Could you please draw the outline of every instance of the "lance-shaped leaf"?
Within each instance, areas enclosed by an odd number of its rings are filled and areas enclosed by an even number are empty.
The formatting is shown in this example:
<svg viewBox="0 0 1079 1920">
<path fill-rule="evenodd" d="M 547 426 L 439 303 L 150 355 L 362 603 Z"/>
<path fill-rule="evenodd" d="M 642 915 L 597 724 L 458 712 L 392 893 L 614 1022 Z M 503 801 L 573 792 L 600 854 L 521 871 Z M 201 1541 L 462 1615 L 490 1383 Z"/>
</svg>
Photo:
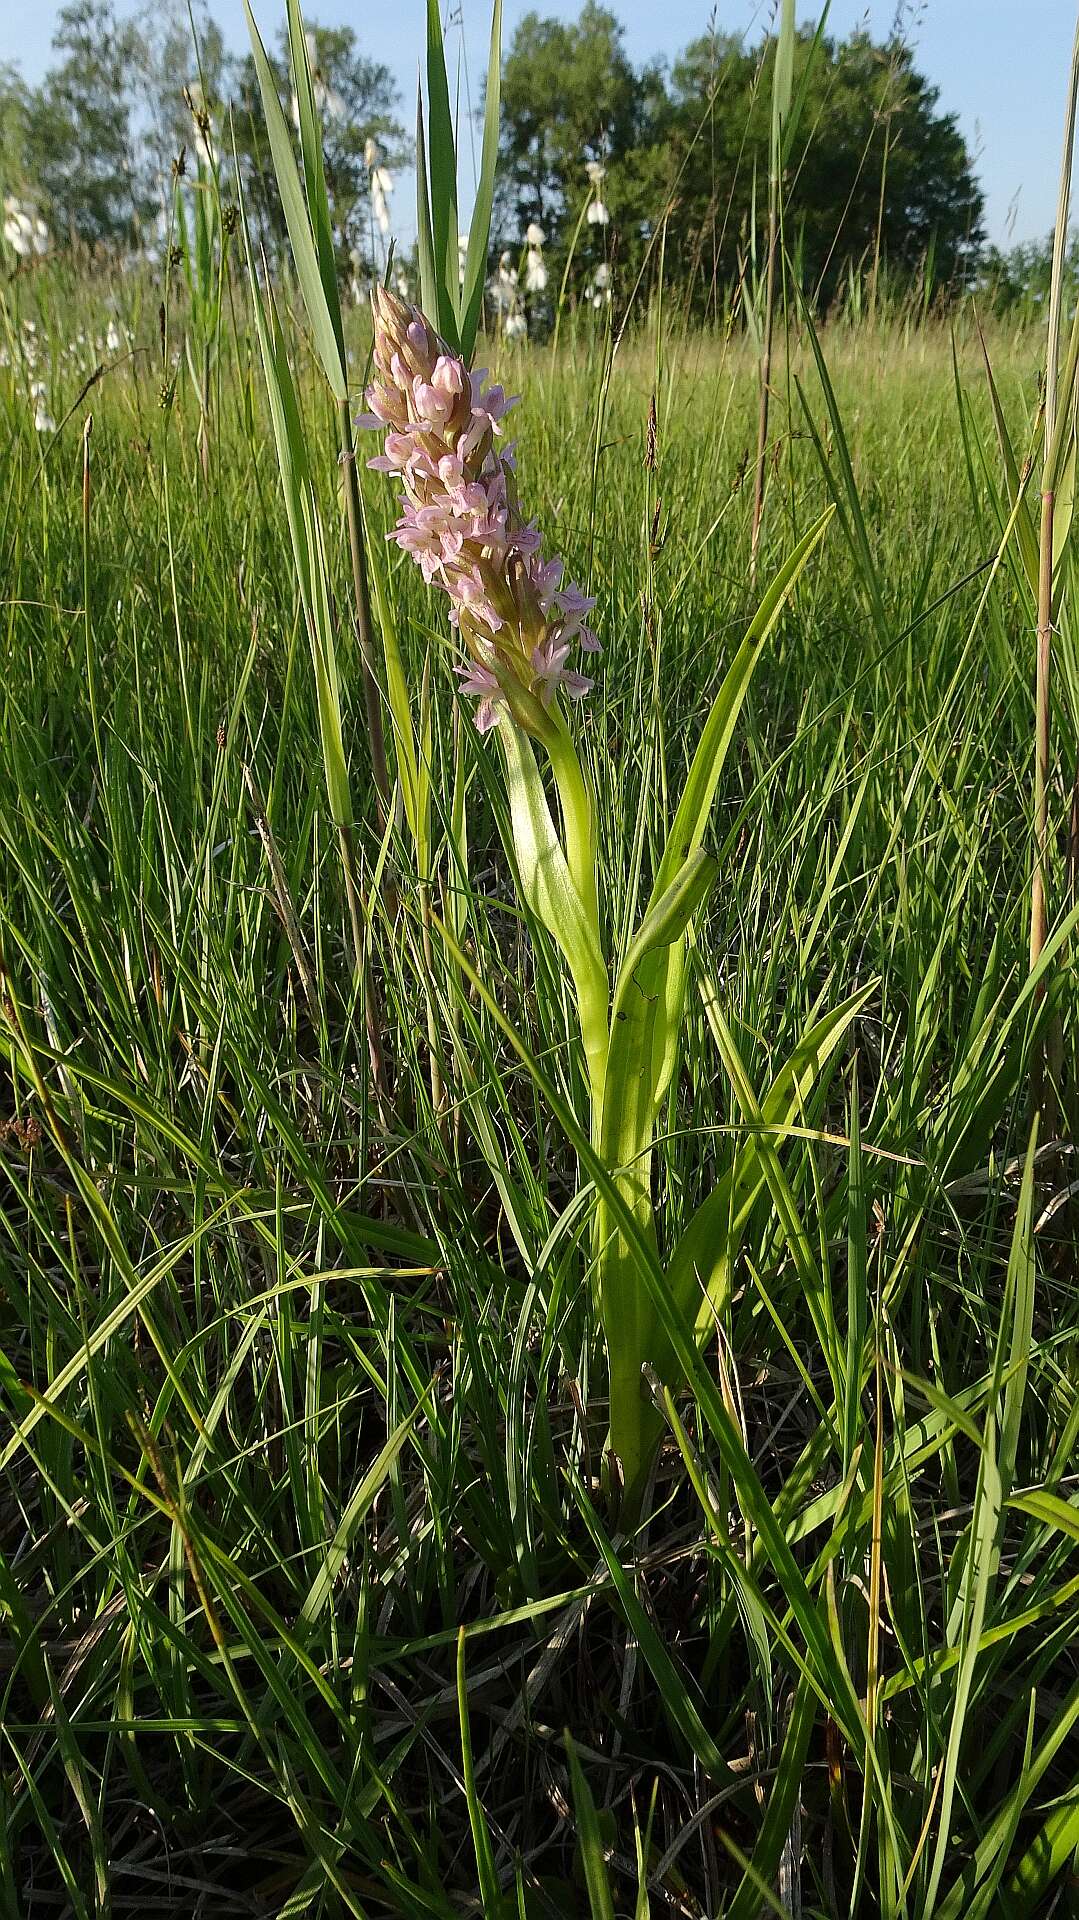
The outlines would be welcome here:
<svg viewBox="0 0 1079 1920">
<path fill-rule="evenodd" d="M 442 334 L 453 348 L 459 348 L 459 313 L 460 297 L 457 206 L 457 158 L 438 0 L 427 0 L 427 54 L 428 138 L 426 164 L 430 201 L 431 228 L 436 305 L 430 310 Z"/>
<path fill-rule="evenodd" d="M 273 298 L 261 290 L 252 255 L 241 196 L 241 216 L 247 253 L 253 311 L 264 371 L 294 563 L 314 668 L 324 771 L 334 825 L 347 828 L 353 819 L 344 738 L 341 696 L 324 542 L 307 460 L 298 403 Z"/>
<path fill-rule="evenodd" d="M 592 1057 L 603 1045 L 604 1036 L 591 1037 L 587 1024 L 589 1010 L 602 1007 L 605 1017 L 608 993 L 607 976 L 596 933 L 569 870 L 563 847 L 556 829 L 530 740 L 519 728 L 507 723 L 498 728 L 504 754 L 513 840 L 522 894 L 530 910 L 554 938 L 569 965 L 582 1015 L 590 1071 L 602 1077 L 603 1061 Z"/>
<path fill-rule="evenodd" d="M 427 168 L 426 140 L 422 96 L 418 80 L 417 82 L 416 141 L 417 221 L 417 252 L 420 277 L 421 302 L 424 312 L 430 316 L 441 329 L 442 312 L 438 289 L 439 281 L 436 273 L 429 184 Z"/>
<path fill-rule="evenodd" d="M 813 1093 L 834 1060 L 838 1048 L 874 989 L 871 984 L 845 1000 L 809 1027 L 771 1083 L 758 1108 L 758 1130 L 748 1135 L 736 1149 L 731 1167 L 697 1209 L 674 1250 L 667 1268 L 671 1292 L 687 1314 L 695 1316 L 699 1338 L 706 1338 L 713 1324 L 713 1312 L 723 1305 L 743 1229 L 767 1179 L 766 1160 L 775 1153 L 776 1139 L 800 1120 Z"/>
<path fill-rule="evenodd" d="M 1062 461 L 1055 488 L 1053 527 L 1053 568 L 1055 577 L 1059 573 L 1067 551 L 1073 522 L 1075 494 L 1077 441 L 1073 426 Z"/>
<path fill-rule="evenodd" d="M 826 531 L 833 513 L 829 508 L 799 542 L 770 585 L 722 683 L 703 729 L 656 875 L 648 912 L 673 883 L 680 869 L 700 849 L 735 727 L 761 653 L 810 557 Z M 649 1054 L 641 1059 L 639 1070 L 647 1076 L 651 1089 L 653 1117 L 665 1095 L 674 1072 L 684 1001 L 684 949 L 676 942 L 655 957 L 643 989 L 663 1007 L 663 1020 L 653 1024 Z"/>
<path fill-rule="evenodd" d="M 824 536 L 834 512 L 830 507 L 796 545 L 768 588 L 719 690 L 698 744 L 654 884 L 650 905 L 669 887 L 680 865 L 700 847 L 729 745 L 758 660 L 812 554 Z"/>
<path fill-rule="evenodd" d="M 460 346 L 466 360 L 471 360 L 482 309 L 499 142 L 502 0 L 494 0 L 485 95 L 484 124 L 480 169 L 470 226 L 461 295 Z"/>
<path fill-rule="evenodd" d="M 397 752 L 397 767 L 406 822 L 417 850 L 418 870 L 426 876 L 426 844 L 423 824 L 426 810 L 425 772 L 421 770 L 406 675 L 399 644 L 395 601 L 392 590 L 382 540 L 370 538 L 367 510 L 361 494 L 360 500 L 371 597 L 382 639 L 386 673 L 386 688 Z"/>
<path fill-rule="evenodd" d="M 663 1047 L 656 1039 L 671 1019 L 671 1010 L 662 997 L 663 959 L 675 942 L 681 947 L 689 921 L 714 884 L 718 869 L 713 858 L 698 850 L 650 910 L 630 946 L 616 986 L 599 1131 L 599 1151 L 646 1238 L 654 1238 L 650 1195 L 651 1143 L 656 1105 L 653 1060 Z M 640 1389 L 642 1363 L 656 1358 L 657 1338 L 654 1306 L 639 1285 L 634 1257 L 604 1198 L 599 1199 L 595 1217 L 596 1277 L 608 1352 L 611 1405 L 611 1442 L 631 1486 L 635 1486 L 660 1420 L 654 1408 L 643 1407 Z"/>
<path fill-rule="evenodd" d="M 262 99 L 268 138 L 299 285 L 318 354 L 336 402 L 343 403 L 347 397 L 343 334 L 321 154 L 321 142 L 301 19 L 295 0 L 291 0 L 289 26 L 307 186 L 306 196 L 272 70 L 248 1 L 244 1 L 255 67 Z M 302 57 L 298 64 L 293 36 L 293 14 Z"/>
<path fill-rule="evenodd" d="M 785 124 L 790 113 L 793 85 L 793 70 L 796 21 L 794 0 L 782 0 L 779 31 L 776 41 L 775 59 L 773 72 L 770 171 L 770 189 L 773 194 L 777 194 L 783 162 Z"/>
<path fill-rule="evenodd" d="M 806 534 L 771 584 L 728 671 L 705 724 L 659 866 L 645 918 L 621 970 L 615 1000 L 598 1137 L 602 1156 L 645 1235 L 653 1235 L 650 1200 L 651 1144 L 656 1115 L 671 1080 L 677 1059 L 684 1003 L 685 929 L 715 875 L 701 860 L 701 846 L 728 749 L 755 667 L 788 599 L 831 518 L 830 510 Z M 610 1361 L 613 1446 L 632 1482 L 659 1422 L 654 1409 L 643 1409 L 639 1389 L 641 1363 L 661 1357 L 652 1308 L 636 1282 L 628 1243 L 611 1225 L 605 1205 L 597 1206 L 595 1226 L 596 1274 Z"/>
<path fill-rule="evenodd" d="M 718 875 L 717 862 L 700 849 L 681 868 L 670 885 L 651 906 L 629 948 L 616 982 L 600 1134 L 601 1147 L 610 1168 L 627 1168 L 631 1187 L 643 1187 L 647 1172 L 639 1157 L 650 1139 L 656 1108 L 656 1087 L 652 1063 L 665 1057 L 672 1010 L 663 996 L 668 950 L 682 942 L 693 913 L 703 904 Z"/>
</svg>

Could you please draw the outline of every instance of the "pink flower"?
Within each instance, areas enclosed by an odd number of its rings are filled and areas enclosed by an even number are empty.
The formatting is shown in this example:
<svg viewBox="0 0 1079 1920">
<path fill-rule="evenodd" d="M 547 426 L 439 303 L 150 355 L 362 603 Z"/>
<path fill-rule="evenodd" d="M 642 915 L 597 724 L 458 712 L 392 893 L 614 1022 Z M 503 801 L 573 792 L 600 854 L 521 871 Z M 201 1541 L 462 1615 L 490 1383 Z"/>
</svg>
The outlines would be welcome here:
<svg viewBox="0 0 1079 1920">
<path fill-rule="evenodd" d="M 543 733 L 545 712 L 561 692 L 576 700 L 592 683 L 568 663 L 573 648 L 595 653 L 600 645 L 583 620 L 596 603 L 564 578 L 561 559 L 543 560 L 539 530 L 519 510 L 512 445 L 496 450 L 505 415 L 516 402 L 498 385 L 485 386 L 485 370 L 470 370 L 435 333 L 421 313 L 382 287 L 375 292 L 375 377 L 366 395 L 369 410 L 357 425 L 385 432 L 383 450 L 367 465 L 401 477 L 401 515 L 390 538 L 419 565 L 427 582 L 442 587 L 451 603 L 449 617 L 472 659 L 458 670 L 462 690 L 477 699 L 476 725 L 484 733 L 507 711 L 525 728 Z"/>
<path fill-rule="evenodd" d="M 486 733 L 497 723 L 499 705 L 505 706 L 504 696 L 496 676 L 490 669 L 475 661 L 466 666 L 457 666 L 454 671 L 460 676 L 461 691 L 476 697 L 479 703 L 476 710 L 475 723 L 479 732 Z"/>
<path fill-rule="evenodd" d="M 540 644 L 533 652 L 532 665 L 543 703 L 546 707 L 561 687 L 573 698 L 582 698 L 590 689 L 593 682 L 566 665 L 570 650 L 569 640 L 551 638 Z"/>
</svg>

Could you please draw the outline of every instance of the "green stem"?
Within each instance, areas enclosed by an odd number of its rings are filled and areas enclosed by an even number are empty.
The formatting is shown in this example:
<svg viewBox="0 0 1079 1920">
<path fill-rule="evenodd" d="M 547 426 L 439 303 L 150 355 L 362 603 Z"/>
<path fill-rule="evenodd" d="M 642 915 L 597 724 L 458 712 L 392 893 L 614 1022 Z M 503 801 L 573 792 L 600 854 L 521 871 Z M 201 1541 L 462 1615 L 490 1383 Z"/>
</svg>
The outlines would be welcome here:
<svg viewBox="0 0 1079 1920">
<path fill-rule="evenodd" d="M 648 1356 L 644 1339 L 627 1349 L 613 1348 L 608 1335 L 610 1408 L 609 1443 L 611 1452 L 617 1456 L 622 1480 L 622 1495 L 619 1516 L 621 1526 L 631 1528 L 639 1517 L 647 1479 L 664 1423 L 654 1404 L 644 1396 L 643 1363 Z"/>
<path fill-rule="evenodd" d="M 596 935 L 597 948 L 603 953 L 596 868 L 597 852 L 594 801 L 565 719 L 557 714 L 554 731 L 546 741 L 562 812 L 568 869 Z M 578 981 L 579 1015 L 589 1074 L 593 1142 L 598 1140 L 609 1040 L 609 983 L 605 968 L 599 968 L 591 981 Z"/>
<path fill-rule="evenodd" d="M 600 1309 L 608 1350 L 610 1398 L 610 1447 L 619 1460 L 623 1480 L 623 1514 L 630 1519 L 639 1511 L 647 1473 L 662 1426 L 658 1413 L 642 1396 L 641 1361 L 651 1355 L 654 1336 L 652 1308 L 641 1287 L 632 1256 L 614 1228 L 607 1207 L 600 1201 L 596 1206 L 594 1250 Z M 557 714 L 554 734 L 546 741 L 560 801 L 570 873 L 603 952 L 598 900 L 596 816 L 592 792 L 564 718 Z M 604 1099 L 610 1039 L 609 984 L 605 967 L 592 985 L 578 982 L 579 1015 L 590 1077 L 592 1142 L 599 1151 L 609 1146 L 610 1115 L 604 1120 Z M 628 1206 L 634 1209 L 646 1234 L 654 1234 L 649 1193 L 649 1154 L 625 1170 L 611 1164 L 609 1153 L 603 1154 Z"/>
</svg>

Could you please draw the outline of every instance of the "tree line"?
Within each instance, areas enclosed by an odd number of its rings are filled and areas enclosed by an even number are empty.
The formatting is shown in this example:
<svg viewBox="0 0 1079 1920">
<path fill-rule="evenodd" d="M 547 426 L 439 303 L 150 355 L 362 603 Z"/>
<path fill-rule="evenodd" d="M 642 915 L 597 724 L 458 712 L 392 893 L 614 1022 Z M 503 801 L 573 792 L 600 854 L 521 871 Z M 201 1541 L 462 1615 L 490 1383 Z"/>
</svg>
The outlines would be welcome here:
<svg viewBox="0 0 1079 1920">
<path fill-rule="evenodd" d="M 662 256 L 665 281 L 683 293 L 687 311 L 722 318 L 758 280 L 767 190 L 773 37 L 753 44 L 713 29 L 667 61 L 632 62 L 616 15 L 588 0 L 575 21 L 526 14 L 505 49 L 502 82 L 502 149 L 495 215 L 495 253 L 519 254 L 530 228 L 544 236 L 546 269 L 527 296 L 541 320 L 569 259 L 590 284 L 627 289 Z M 219 145 L 223 177 L 231 175 L 230 108 L 247 205 L 264 244 L 273 246 L 284 230 L 264 151 L 253 63 L 230 52 L 204 3 L 196 13 L 194 43 L 184 0 L 157 0 L 141 14 L 119 15 L 113 0 L 67 0 L 58 17 L 51 64 L 40 85 L 31 87 L 13 65 L 0 69 L 0 188 L 44 218 L 56 244 L 76 241 L 92 247 L 153 246 L 181 152 L 190 151 L 200 112 Z M 800 102 L 798 129 L 783 185 L 783 244 L 797 281 L 819 307 L 826 307 L 855 280 L 917 285 L 928 302 L 970 286 L 985 255 L 982 194 L 963 135 L 898 31 L 880 42 L 861 32 L 835 39 L 806 28 L 796 38 L 794 86 Z M 312 26 L 311 43 L 323 97 L 328 173 L 343 256 L 376 272 L 386 257 L 371 218 L 372 154 L 389 166 L 408 157 L 398 93 L 389 68 L 366 57 L 352 28 Z M 277 65 L 283 102 L 289 100 L 283 48 Z"/>
<path fill-rule="evenodd" d="M 6 198 L 43 216 L 57 244 L 78 243 L 90 248 L 153 250 L 167 216 L 175 175 L 194 171 L 197 154 L 209 146 L 226 186 L 233 173 L 233 139 L 250 213 L 263 242 L 273 245 L 285 232 L 262 129 L 262 112 L 253 60 L 231 54 L 204 0 L 195 0 L 193 39 L 186 0 L 147 0 L 140 12 L 121 14 L 112 0 L 67 0 L 59 13 L 52 45 L 53 58 L 40 86 L 30 86 L 15 65 L 0 66 L 0 185 Z M 342 236 L 364 248 L 369 220 L 371 141 L 392 161 L 404 152 L 396 86 L 388 67 L 364 56 L 352 28 L 313 26 L 310 36 L 324 110 L 326 166 Z M 274 60 L 283 104 L 289 103 L 284 31 Z"/>
</svg>

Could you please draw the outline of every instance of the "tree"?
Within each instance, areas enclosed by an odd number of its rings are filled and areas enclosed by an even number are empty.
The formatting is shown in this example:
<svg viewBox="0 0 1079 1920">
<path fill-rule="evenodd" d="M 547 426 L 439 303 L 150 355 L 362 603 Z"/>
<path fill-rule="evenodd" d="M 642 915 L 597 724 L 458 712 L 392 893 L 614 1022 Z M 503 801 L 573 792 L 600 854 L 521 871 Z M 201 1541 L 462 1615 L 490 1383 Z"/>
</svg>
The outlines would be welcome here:
<svg viewBox="0 0 1079 1920">
<path fill-rule="evenodd" d="M 609 167 L 603 190 L 624 284 L 634 275 L 662 217 L 667 216 L 666 268 L 700 312 L 721 308 L 752 269 L 766 209 L 774 39 L 749 47 L 739 37 L 711 34 L 687 46 L 667 77 L 656 63 L 635 71 L 625 53 L 616 18 L 589 0 L 575 25 L 527 14 L 512 40 L 504 68 L 503 171 L 497 208 L 503 241 L 517 240 L 527 219 L 537 214 L 551 232 L 581 201 L 586 160 L 600 156 Z M 786 179 L 784 240 L 805 288 L 827 305 L 851 266 L 908 277 L 930 271 L 936 286 L 958 287 L 969 282 L 983 238 L 981 193 L 954 116 L 939 112 L 938 93 L 916 70 L 909 50 L 897 38 L 879 46 L 862 32 L 840 42 L 802 31 L 796 44 L 794 90 L 803 102 Z"/>
<path fill-rule="evenodd" d="M 651 138 L 650 117 L 663 89 L 659 68 L 652 67 L 636 72 L 624 51 L 622 29 L 614 15 L 592 0 L 587 0 L 576 23 L 525 15 L 515 33 L 503 66 L 501 156 L 496 195 L 495 228 L 504 245 L 517 245 L 533 218 L 550 231 L 565 222 L 587 193 L 587 165 L 591 160 L 611 168 Z"/>
<path fill-rule="evenodd" d="M 961 286 L 969 279 L 983 236 L 981 195 L 955 117 L 937 112 L 938 92 L 917 73 L 909 50 L 896 41 L 879 46 L 860 33 L 841 43 L 802 32 L 795 51 L 795 96 L 804 83 L 802 111 L 787 171 L 785 239 L 804 287 L 827 305 L 851 266 L 876 273 L 882 266 L 905 277 L 931 270 L 937 285 Z M 676 229 L 686 269 L 694 265 L 701 292 L 714 294 L 714 283 L 735 277 L 750 247 L 755 203 L 767 176 L 773 40 L 754 55 L 728 40 L 718 50 L 706 40 L 689 48 L 673 74 L 671 125 L 666 129 L 671 185 L 680 209 Z M 705 262 L 710 262 L 711 288 L 705 284 Z"/>
<path fill-rule="evenodd" d="M 30 140 L 31 121 L 34 110 L 34 94 L 23 80 L 17 68 L 9 63 L 0 66 L 0 199 L 5 195 L 21 195 L 33 186 Z"/>
<path fill-rule="evenodd" d="M 144 198 L 166 207 L 169 197 L 172 164 L 182 149 L 190 150 L 196 133 L 187 96 L 209 108 L 217 146 L 225 145 L 224 105 L 229 93 L 231 65 L 220 28 L 208 12 L 207 0 L 197 0 L 189 14 L 188 0 L 149 0 L 136 16 L 137 33 L 132 44 L 131 92 L 138 130 Z"/>
<path fill-rule="evenodd" d="M 111 0 L 68 0 L 60 11 L 52 45 L 57 58 L 41 88 L 31 95 L 26 136 L 26 165 L 45 196 L 50 224 L 58 237 L 69 232 L 90 244 L 131 241 L 151 211 L 135 155 L 132 131 L 132 87 L 139 47 L 138 28 L 129 20 L 120 21 Z"/>
</svg>

